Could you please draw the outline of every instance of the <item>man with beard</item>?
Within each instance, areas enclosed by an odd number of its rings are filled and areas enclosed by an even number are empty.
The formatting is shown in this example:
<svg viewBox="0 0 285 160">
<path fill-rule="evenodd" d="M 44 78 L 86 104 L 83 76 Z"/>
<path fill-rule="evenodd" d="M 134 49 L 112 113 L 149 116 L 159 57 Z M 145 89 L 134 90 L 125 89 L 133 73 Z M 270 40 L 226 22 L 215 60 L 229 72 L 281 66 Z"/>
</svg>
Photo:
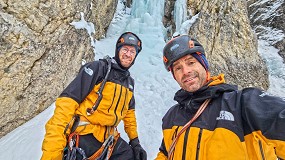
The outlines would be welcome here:
<svg viewBox="0 0 285 160">
<path fill-rule="evenodd" d="M 214 160 L 229 159 L 233 160 L 248 159 L 266 159 L 275 160 L 278 158 L 285 159 L 285 100 L 281 98 L 273 96 L 257 88 L 245 88 L 239 91 L 236 86 L 225 83 L 224 74 L 210 77 L 209 65 L 205 55 L 203 46 L 196 40 L 187 35 L 183 35 L 174 38 L 167 43 L 163 50 L 163 59 L 166 69 L 172 73 L 174 78 L 181 87 L 176 93 L 174 98 L 178 103 L 169 109 L 162 120 L 163 138 L 156 160 L 164 160 L 168 159 L 175 160 L 196 160 L 200 159 L 207 160 Z"/>
<path fill-rule="evenodd" d="M 120 36 L 116 44 L 115 57 L 103 59 L 85 64 L 80 70 L 77 76 L 64 90 L 56 100 L 56 107 L 53 115 L 46 125 L 46 132 L 42 147 L 43 152 L 41 160 L 76 160 L 89 158 L 89 160 L 100 159 L 107 159 L 116 160 L 120 159 L 129 160 L 146 160 L 147 155 L 145 151 L 141 146 L 138 138 L 137 127 L 135 112 L 134 84 L 134 80 L 130 75 L 129 68 L 133 65 L 138 54 L 142 48 L 142 43 L 138 36 L 130 32 L 126 32 Z M 129 144 L 121 138 L 116 128 L 122 119 L 124 122 L 124 128 L 130 140 Z"/>
</svg>

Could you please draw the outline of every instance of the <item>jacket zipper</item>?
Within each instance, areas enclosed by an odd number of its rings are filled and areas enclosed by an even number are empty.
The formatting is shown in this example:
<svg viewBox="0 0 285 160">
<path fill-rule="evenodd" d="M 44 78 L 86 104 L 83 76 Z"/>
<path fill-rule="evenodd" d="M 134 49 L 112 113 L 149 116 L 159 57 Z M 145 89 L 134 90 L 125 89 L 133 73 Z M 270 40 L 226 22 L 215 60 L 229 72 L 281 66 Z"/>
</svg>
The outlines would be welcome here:
<svg viewBox="0 0 285 160">
<path fill-rule="evenodd" d="M 118 115 L 116 113 L 121 97 L 122 91 L 122 85 L 120 88 L 120 93 L 119 98 L 116 105 L 114 112 L 116 120 L 115 118 L 115 120 L 114 127 L 117 122 L 118 120 Z"/>
<path fill-rule="evenodd" d="M 174 140 L 177 135 L 179 127 L 180 126 L 177 126 L 172 136 L 172 142 Z M 172 154 L 173 154 L 172 159 L 173 160 L 174 159 L 175 149 L 174 147 L 174 150 Z"/>
<path fill-rule="evenodd" d="M 265 160 L 265 156 L 263 151 L 262 144 L 261 140 L 258 140 L 260 152 L 262 157 L 262 160 Z"/>
<path fill-rule="evenodd" d="M 126 88 L 126 92 L 123 105 L 121 112 L 121 117 L 123 112 L 123 111 L 126 105 L 125 102 L 126 104 L 126 99 L 128 95 L 128 90 Z"/>
<path fill-rule="evenodd" d="M 114 91 L 112 103 L 108 109 L 108 113 L 109 113 L 110 109 L 112 106 L 114 102 L 116 95 L 117 84 L 115 84 L 115 90 Z"/>
<path fill-rule="evenodd" d="M 203 129 L 200 128 L 199 135 L 198 136 L 198 140 L 196 154 L 196 160 L 200 159 L 199 158 L 200 144 L 202 133 Z"/>
</svg>

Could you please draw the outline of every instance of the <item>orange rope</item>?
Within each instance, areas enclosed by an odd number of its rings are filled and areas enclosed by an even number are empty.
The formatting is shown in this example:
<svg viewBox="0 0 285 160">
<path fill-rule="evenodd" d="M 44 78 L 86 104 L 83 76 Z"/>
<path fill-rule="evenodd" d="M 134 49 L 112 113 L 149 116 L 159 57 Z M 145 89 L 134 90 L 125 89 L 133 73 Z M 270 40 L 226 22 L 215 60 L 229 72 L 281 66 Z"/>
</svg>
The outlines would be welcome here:
<svg viewBox="0 0 285 160">
<path fill-rule="evenodd" d="M 114 141 L 112 145 L 111 146 L 107 146 L 109 151 L 108 153 L 110 153 L 107 155 L 109 160 L 110 156 L 111 157 L 113 150 L 116 144 L 118 139 L 120 136 L 119 132 L 114 138 Z M 95 160 L 101 155 L 103 151 L 106 146 L 104 145 L 102 145 L 99 150 L 96 151 L 93 155 L 88 158 L 88 160 Z"/>
<path fill-rule="evenodd" d="M 168 154 L 168 160 L 170 160 L 172 158 L 172 154 L 177 143 L 178 139 L 183 132 L 198 118 L 207 106 L 211 99 L 206 99 L 200 107 L 196 113 L 189 122 L 186 123 L 177 135 L 173 141 L 170 147 Z"/>
<path fill-rule="evenodd" d="M 75 140 L 76 144 L 75 145 L 77 148 L 79 145 L 79 137 L 78 133 L 74 132 L 70 134 L 68 140 L 68 146 L 70 147 L 69 145 L 70 141 L 72 141 L 73 137 L 74 135 L 76 139 Z M 70 148 L 70 149 L 71 149 L 72 148 Z"/>
</svg>

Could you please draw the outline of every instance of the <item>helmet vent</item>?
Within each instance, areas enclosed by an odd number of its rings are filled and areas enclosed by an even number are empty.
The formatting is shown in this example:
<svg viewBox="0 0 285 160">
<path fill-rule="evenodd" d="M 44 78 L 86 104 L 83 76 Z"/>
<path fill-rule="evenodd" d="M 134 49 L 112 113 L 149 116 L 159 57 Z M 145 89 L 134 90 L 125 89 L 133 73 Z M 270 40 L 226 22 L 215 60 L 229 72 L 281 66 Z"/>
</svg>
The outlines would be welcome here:
<svg viewBox="0 0 285 160">
<path fill-rule="evenodd" d="M 194 41 L 190 40 L 189 43 L 189 48 L 194 48 Z"/>
<path fill-rule="evenodd" d="M 166 64 L 168 61 L 168 59 L 164 56 L 163 55 L 163 60 Z"/>
<path fill-rule="evenodd" d="M 129 40 L 133 40 L 134 42 L 135 38 L 131 37 L 129 37 Z"/>
<path fill-rule="evenodd" d="M 124 43 L 124 38 L 121 38 L 119 41 L 119 43 Z"/>
<path fill-rule="evenodd" d="M 169 49 L 172 51 L 179 47 L 179 44 L 176 44 L 174 45 Z"/>
</svg>

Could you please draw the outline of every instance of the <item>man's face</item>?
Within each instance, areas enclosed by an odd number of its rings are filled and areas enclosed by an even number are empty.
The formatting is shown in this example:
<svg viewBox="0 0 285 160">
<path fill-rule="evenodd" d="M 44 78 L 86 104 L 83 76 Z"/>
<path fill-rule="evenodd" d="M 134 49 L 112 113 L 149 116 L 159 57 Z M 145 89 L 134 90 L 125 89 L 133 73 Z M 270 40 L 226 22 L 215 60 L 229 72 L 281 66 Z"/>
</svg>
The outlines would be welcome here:
<svg viewBox="0 0 285 160">
<path fill-rule="evenodd" d="M 136 50 L 134 46 L 131 46 L 126 45 L 122 46 L 122 47 L 119 52 L 119 58 L 122 66 L 128 68 L 134 60 L 136 56 Z"/>
<path fill-rule="evenodd" d="M 207 75 L 205 68 L 201 65 L 197 59 L 192 56 L 192 55 L 189 54 L 179 59 L 173 63 L 173 73 L 176 79 L 176 80 L 180 86 L 180 87 L 189 92 L 194 92 L 201 88 L 201 87 L 205 85 L 206 81 Z"/>
</svg>

